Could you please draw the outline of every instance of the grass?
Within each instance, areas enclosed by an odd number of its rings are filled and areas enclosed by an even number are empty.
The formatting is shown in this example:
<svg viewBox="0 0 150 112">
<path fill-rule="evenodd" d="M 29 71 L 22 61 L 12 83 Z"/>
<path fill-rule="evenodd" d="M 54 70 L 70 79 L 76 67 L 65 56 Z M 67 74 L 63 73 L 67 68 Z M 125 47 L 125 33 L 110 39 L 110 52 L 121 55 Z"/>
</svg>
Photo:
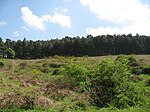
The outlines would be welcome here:
<svg viewBox="0 0 150 112">
<path fill-rule="evenodd" d="M 46 59 L 24 60 L 14 59 L 16 60 L 8 59 L 0 59 L 0 62 L 4 63 L 4 67 L 0 67 L 0 97 L 3 101 L 4 102 L 0 102 L 0 112 L 35 112 L 62 112 L 60 111 L 68 112 L 72 111 L 79 112 L 85 111 L 86 112 L 150 112 L 150 108 L 135 107 L 121 110 L 116 109 L 111 107 L 98 109 L 97 108 L 90 105 L 89 102 L 86 102 L 87 98 L 84 93 L 79 93 L 75 91 L 76 90 L 70 88 L 70 85 L 66 84 L 61 80 L 65 77 L 58 73 L 62 66 L 71 61 L 75 62 L 76 63 L 83 64 L 90 68 L 93 67 L 103 59 L 107 57 L 113 59 L 113 61 L 116 57 L 117 56 L 112 56 L 90 57 L 62 57 L 56 56 L 54 57 L 50 57 Z M 25 110 L 17 107 L 11 108 L 2 108 L 1 103 L 5 103 L 9 106 L 9 101 L 8 103 L 3 100 L 5 100 L 4 95 L 7 98 L 12 102 L 10 103 L 15 103 L 14 99 L 10 99 L 13 98 L 10 96 L 15 96 L 17 101 L 21 101 L 28 96 L 35 96 L 36 104 L 34 108 L 34 109 Z M 150 87 L 145 85 L 146 81 L 150 78 L 150 75 L 142 74 L 138 76 L 142 79 L 134 83 L 137 88 L 137 90 L 141 92 L 141 94 L 145 94 L 144 95 L 147 102 L 150 102 Z M 148 55 L 136 55 L 135 57 L 139 60 L 142 65 L 150 65 L 150 56 Z M 144 93 L 142 93 L 144 89 Z"/>
<path fill-rule="evenodd" d="M 67 112 L 150 112 L 150 110 L 149 109 L 141 108 L 132 108 L 120 110 L 116 109 L 106 108 L 98 109 L 94 108 L 90 108 L 86 110 L 70 110 L 72 111 L 68 110 L 63 110 L 49 109 L 40 109 L 30 110 L 16 109 L 7 109 L 1 112 L 14 112 L 12 111 L 17 112 L 62 112 L 60 111 Z"/>
</svg>

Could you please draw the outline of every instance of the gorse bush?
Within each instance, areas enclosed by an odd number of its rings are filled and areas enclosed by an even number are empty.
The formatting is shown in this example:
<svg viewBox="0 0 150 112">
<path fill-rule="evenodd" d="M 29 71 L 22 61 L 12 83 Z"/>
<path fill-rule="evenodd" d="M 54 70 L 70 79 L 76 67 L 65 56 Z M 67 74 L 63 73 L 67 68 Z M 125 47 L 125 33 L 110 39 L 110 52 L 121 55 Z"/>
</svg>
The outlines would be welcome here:
<svg viewBox="0 0 150 112">
<path fill-rule="evenodd" d="M 128 62 L 127 61 L 126 66 L 128 66 L 129 71 L 133 74 L 138 75 L 143 74 L 141 73 L 145 73 L 144 72 L 145 67 L 140 65 L 140 62 L 136 59 L 134 55 L 119 55 L 116 59 L 116 61 L 120 61 L 120 62 L 124 63 L 126 59 Z"/>
<path fill-rule="evenodd" d="M 115 64 L 110 60 L 105 60 L 101 62 L 98 66 L 95 71 L 95 73 L 93 73 L 93 76 L 91 80 L 92 85 L 91 88 L 91 96 L 93 101 L 91 102 L 95 103 L 93 104 L 99 107 L 103 107 L 107 105 L 107 103 L 109 103 L 113 98 L 114 94 L 112 88 L 113 86 L 114 88 L 114 81 L 112 80 L 112 76 L 115 70 L 114 68 Z"/>
<path fill-rule="evenodd" d="M 140 106 L 143 102 L 142 97 L 139 96 L 141 95 L 137 92 L 135 87 L 134 84 L 130 78 L 131 76 L 131 66 L 136 66 L 138 65 L 134 63 L 136 62 L 133 58 L 129 58 L 125 56 L 119 56 L 115 61 L 108 59 L 103 60 L 101 63 L 90 69 L 87 69 L 85 66 L 73 63 L 70 63 L 64 67 L 63 68 L 62 70 L 64 75 L 66 76 L 66 80 L 73 84 L 73 85 L 78 86 L 81 88 L 84 88 L 84 92 L 85 90 L 89 91 L 92 100 L 90 101 L 95 105 L 99 107 L 106 107 L 110 105 L 111 105 L 118 108 L 125 108 L 131 106 Z"/>
<path fill-rule="evenodd" d="M 97 105 L 101 107 L 107 106 L 110 105 L 114 106 L 118 108 L 125 108 L 131 106 L 137 106 L 141 105 L 142 101 L 143 101 L 138 92 L 137 92 L 133 83 L 129 78 L 131 74 L 129 67 L 129 63 L 131 67 L 133 65 L 129 59 L 125 57 L 122 57 L 118 60 L 113 61 L 109 59 L 103 61 L 99 64 L 97 72 L 95 75 L 94 81 L 94 85 L 99 85 L 98 87 L 98 90 L 102 90 L 95 93 L 93 93 L 97 100 L 95 103 Z M 93 88 L 96 89 L 97 89 L 97 88 Z"/>
<path fill-rule="evenodd" d="M 123 62 L 127 62 L 124 60 L 128 60 L 127 65 L 132 66 L 130 67 L 135 67 L 140 65 L 140 64 L 138 60 L 137 61 L 134 55 L 119 55 L 116 59 L 116 61 L 119 61 L 123 63 Z"/>
<path fill-rule="evenodd" d="M 94 104 L 100 107 L 105 107 L 109 105 L 109 104 L 113 104 L 115 107 L 122 108 L 118 105 L 122 105 L 120 106 L 125 107 L 125 105 L 129 105 L 124 99 L 124 104 L 120 104 L 119 102 L 121 99 L 121 97 L 119 99 L 119 95 L 120 95 L 126 91 L 129 91 L 126 89 L 130 88 L 128 82 L 129 82 L 128 78 L 130 74 L 127 64 L 128 64 L 128 60 L 125 59 L 121 61 L 113 61 L 109 59 L 105 59 L 107 60 L 104 60 L 99 64 L 95 73 L 94 72 L 94 77 L 92 79 L 92 92 L 91 94 L 93 98 Z M 129 96 L 124 95 L 123 97 L 127 97 Z"/>
<path fill-rule="evenodd" d="M 90 84 L 88 78 L 88 69 L 84 66 L 80 64 L 81 65 L 71 62 L 69 63 L 65 66 L 62 68 L 61 73 L 65 75 L 63 76 L 65 76 L 67 81 L 69 81 L 72 85 L 77 86 L 81 88 L 81 91 L 83 91 L 87 89 L 88 89 L 88 87 Z"/>
</svg>

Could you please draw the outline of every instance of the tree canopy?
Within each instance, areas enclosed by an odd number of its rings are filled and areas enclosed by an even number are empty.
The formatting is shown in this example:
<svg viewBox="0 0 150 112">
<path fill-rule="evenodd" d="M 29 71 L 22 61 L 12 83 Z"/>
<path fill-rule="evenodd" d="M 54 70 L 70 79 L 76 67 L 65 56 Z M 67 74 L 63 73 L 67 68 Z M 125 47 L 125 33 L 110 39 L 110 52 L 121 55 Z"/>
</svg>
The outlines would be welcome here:
<svg viewBox="0 0 150 112">
<path fill-rule="evenodd" d="M 75 37 L 71 37 L 67 36 L 61 39 L 53 39 L 44 41 L 42 40 L 35 41 L 31 40 L 27 40 L 24 38 L 23 40 L 11 41 L 10 39 L 6 39 L 6 40 L 5 44 L 1 39 L 0 44 L 0 53 L 2 54 L 7 49 L 5 48 L 10 48 L 14 50 L 16 54 L 15 58 L 25 59 L 29 59 L 42 58 L 56 55 L 69 56 L 86 56 L 84 55 L 93 56 L 109 55 L 128 54 L 150 54 L 150 36 L 138 35 L 132 36 L 132 34 L 128 34 L 128 35 L 123 34 L 121 35 L 100 35 L 96 36 L 88 35 L 85 37 L 78 37 L 80 36 Z"/>
</svg>

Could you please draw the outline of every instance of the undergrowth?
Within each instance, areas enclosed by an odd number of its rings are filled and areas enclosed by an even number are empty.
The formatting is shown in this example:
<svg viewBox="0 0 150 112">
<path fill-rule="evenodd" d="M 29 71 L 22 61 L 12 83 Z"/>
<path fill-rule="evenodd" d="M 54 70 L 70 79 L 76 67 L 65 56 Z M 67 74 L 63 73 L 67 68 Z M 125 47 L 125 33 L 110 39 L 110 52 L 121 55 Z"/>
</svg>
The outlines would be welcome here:
<svg viewBox="0 0 150 112">
<path fill-rule="evenodd" d="M 52 111 L 56 111 L 60 112 L 65 111 L 88 111 L 92 112 L 96 111 L 103 112 L 111 111 L 114 112 L 118 111 L 123 112 L 130 111 L 137 112 L 148 112 L 150 108 L 150 89 L 149 84 L 150 74 L 149 65 L 146 65 L 141 62 L 133 55 L 119 55 L 119 56 L 102 59 L 99 57 L 81 57 L 83 58 L 75 57 L 61 57 L 57 56 L 48 58 L 50 59 L 34 60 L 14 60 L 0 59 L 1 64 L 0 71 L 0 106 L 1 112 L 20 112 L 27 111 L 31 112 Z"/>
</svg>

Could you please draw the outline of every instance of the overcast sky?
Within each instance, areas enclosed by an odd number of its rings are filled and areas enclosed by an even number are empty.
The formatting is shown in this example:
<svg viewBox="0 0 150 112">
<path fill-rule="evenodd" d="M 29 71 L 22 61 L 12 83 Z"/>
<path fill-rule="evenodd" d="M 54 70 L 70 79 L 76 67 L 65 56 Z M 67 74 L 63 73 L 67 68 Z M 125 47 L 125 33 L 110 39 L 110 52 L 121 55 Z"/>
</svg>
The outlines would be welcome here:
<svg viewBox="0 0 150 112">
<path fill-rule="evenodd" d="M 0 36 L 4 41 L 7 37 L 12 40 L 16 40 L 25 38 L 29 40 L 48 40 L 58 38 L 62 38 L 66 36 L 85 36 L 88 34 L 96 35 L 115 34 L 127 34 L 131 33 L 134 35 L 137 33 L 141 35 L 150 35 L 150 0 L 0 0 Z"/>
</svg>

